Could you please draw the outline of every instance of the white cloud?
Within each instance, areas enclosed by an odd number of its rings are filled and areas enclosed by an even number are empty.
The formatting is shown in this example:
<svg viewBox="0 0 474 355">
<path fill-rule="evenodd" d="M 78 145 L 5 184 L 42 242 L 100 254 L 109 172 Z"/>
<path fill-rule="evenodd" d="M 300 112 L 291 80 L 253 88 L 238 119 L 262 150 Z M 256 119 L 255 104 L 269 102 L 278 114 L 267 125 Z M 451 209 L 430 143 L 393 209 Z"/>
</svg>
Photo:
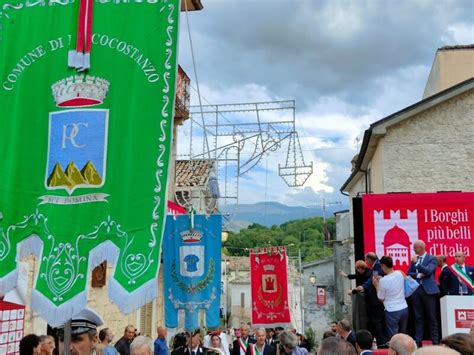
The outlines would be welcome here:
<svg viewBox="0 0 474 355">
<path fill-rule="evenodd" d="M 457 45 L 474 44 L 474 24 L 470 23 L 458 23 L 448 26 L 445 33 L 441 37 L 442 42 L 446 45 Z M 474 9 L 470 10 L 474 11 Z"/>
<path fill-rule="evenodd" d="M 205 9 L 190 15 L 201 93 L 205 99 L 202 104 L 209 104 L 268 101 L 290 99 L 296 99 L 296 125 L 306 163 L 314 161 L 314 173 L 303 187 L 290 189 L 278 175 L 278 165 L 285 162 L 286 144 L 269 157 L 267 171 L 266 157 L 261 164 L 240 180 L 240 202 L 245 203 L 274 200 L 289 204 L 312 204 L 323 197 L 340 199 L 339 189 L 350 174 L 350 162 L 355 153 L 354 144 L 356 137 L 361 137 L 370 124 L 420 100 L 436 49 L 444 45 L 474 43 L 474 33 L 471 0 L 448 1 L 402 0 L 396 2 L 320 0 L 238 1 L 206 0 Z M 183 31 L 180 46 L 180 62 L 195 85 L 186 35 Z M 252 115 L 234 113 L 225 115 L 230 122 L 242 122 Z M 289 113 L 273 111 L 262 115 L 262 119 L 282 119 Z M 193 147 L 197 150 L 202 147 L 202 133 L 195 131 Z M 189 151 L 189 143 L 179 139 L 180 150 Z M 181 136 L 190 138 L 189 128 L 183 127 Z M 192 103 L 197 104 L 197 93 L 192 91 Z"/>
</svg>

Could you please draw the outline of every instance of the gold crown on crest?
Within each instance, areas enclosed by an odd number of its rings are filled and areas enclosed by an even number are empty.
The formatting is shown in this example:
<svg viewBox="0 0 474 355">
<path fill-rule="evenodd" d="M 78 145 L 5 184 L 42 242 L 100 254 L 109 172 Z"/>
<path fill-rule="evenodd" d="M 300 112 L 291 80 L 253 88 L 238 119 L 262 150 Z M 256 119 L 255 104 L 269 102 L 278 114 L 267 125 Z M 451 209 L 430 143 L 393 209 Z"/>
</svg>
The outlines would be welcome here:
<svg viewBox="0 0 474 355">
<path fill-rule="evenodd" d="M 271 272 L 275 271 L 275 266 L 270 264 L 267 264 L 263 266 L 264 271 L 271 271 Z"/>
<path fill-rule="evenodd" d="M 97 77 L 86 75 L 75 75 L 61 80 L 52 85 L 52 93 L 57 106 L 60 107 L 80 107 L 97 105 L 102 103 L 106 96 L 109 87 L 109 83 L 107 80 Z"/>
<path fill-rule="evenodd" d="M 186 243 L 195 243 L 199 242 L 202 238 L 203 237 L 203 233 L 195 230 L 188 230 L 180 233 L 182 241 Z"/>
</svg>

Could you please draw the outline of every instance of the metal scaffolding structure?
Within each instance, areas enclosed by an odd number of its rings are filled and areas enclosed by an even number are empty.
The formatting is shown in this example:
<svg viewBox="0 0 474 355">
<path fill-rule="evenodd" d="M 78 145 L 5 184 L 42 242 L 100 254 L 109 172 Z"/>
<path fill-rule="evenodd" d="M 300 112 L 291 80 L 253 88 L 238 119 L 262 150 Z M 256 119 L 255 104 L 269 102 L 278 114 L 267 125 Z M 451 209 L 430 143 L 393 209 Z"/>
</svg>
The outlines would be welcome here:
<svg viewBox="0 0 474 355">
<path fill-rule="evenodd" d="M 278 164 L 279 174 L 289 187 L 303 186 L 313 171 L 313 164 L 305 162 L 295 124 L 295 100 L 282 101 L 207 105 L 190 107 L 191 120 L 187 122 L 189 132 L 188 136 L 183 138 L 189 140 L 189 152 L 179 156 L 190 160 L 191 166 L 193 161 L 201 161 L 206 160 L 212 163 L 219 182 L 220 193 L 218 199 L 220 205 L 238 204 L 240 178 L 257 167 L 263 157 L 286 148 L 286 160 L 284 165 Z"/>
</svg>

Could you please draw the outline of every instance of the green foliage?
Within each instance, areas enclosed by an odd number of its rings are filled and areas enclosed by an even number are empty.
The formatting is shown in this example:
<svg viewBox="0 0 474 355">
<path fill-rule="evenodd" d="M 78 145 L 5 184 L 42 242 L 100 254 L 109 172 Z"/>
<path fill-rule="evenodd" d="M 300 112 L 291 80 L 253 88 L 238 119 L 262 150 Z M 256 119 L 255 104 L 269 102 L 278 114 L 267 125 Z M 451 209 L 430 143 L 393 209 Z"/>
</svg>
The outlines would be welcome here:
<svg viewBox="0 0 474 355">
<path fill-rule="evenodd" d="M 310 325 L 305 331 L 304 334 L 304 336 L 306 340 L 308 345 L 308 349 L 310 352 L 315 348 L 316 342 L 315 332 Z"/>
<path fill-rule="evenodd" d="M 322 217 L 313 218 L 290 221 L 278 226 L 274 225 L 270 228 L 257 224 L 250 225 L 247 229 L 243 229 L 238 233 L 231 233 L 223 246 L 224 253 L 231 256 L 244 256 L 248 255 L 248 249 L 253 248 L 262 248 L 272 246 L 286 246 L 288 255 L 292 257 L 297 257 L 299 249 L 301 249 L 303 262 L 307 262 L 327 257 L 332 255 L 332 250 L 324 241 L 324 225 Z M 329 233 L 333 236 L 335 229 L 334 222 L 334 218 L 328 218 L 326 221 Z"/>
</svg>

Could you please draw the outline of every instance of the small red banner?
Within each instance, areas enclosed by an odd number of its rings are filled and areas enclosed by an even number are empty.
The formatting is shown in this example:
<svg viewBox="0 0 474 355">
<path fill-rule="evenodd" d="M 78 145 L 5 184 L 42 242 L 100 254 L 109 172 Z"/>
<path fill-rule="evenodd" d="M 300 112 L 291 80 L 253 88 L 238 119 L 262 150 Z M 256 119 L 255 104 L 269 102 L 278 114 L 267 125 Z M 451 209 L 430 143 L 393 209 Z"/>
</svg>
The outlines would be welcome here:
<svg viewBox="0 0 474 355">
<path fill-rule="evenodd" d="M 183 207 L 169 200 L 167 202 L 167 214 L 170 215 L 179 215 L 186 214 L 186 209 Z"/>
<path fill-rule="evenodd" d="M 411 257 L 414 255 L 413 244 L 418 238 L 426 243 L 426 251 L 433 255 L 446 255 L 448 264 L 454 263 L 454 254 L 458 251 L 464 252 L 466 256 L 466 264 L 471 266 L 474 262 L 474 256 L 471 250 L 474 233 L 474 193 L 409 193 L 405 194 L 372 194 L 363 196 L 364 248 L 365 252 L 375 251 L 378 257 L 385 255 L 392 256 L 395 268 L 406 272 L 410 264 Z"/>
<path fill-rule="evenodd" d="M 474 321 L 474 309 L 456 309 L 454 310 L 455 314 L 455 324 L 456 328 L 470 328 Z"/>
<path fill-rule="evenodd" d="M 321 286 L 317 286 L 316 299 L 316 303 L 318 306 L 322 306 L 326 305 L 326 287 Z"/>
<path fill-rule="evenodd" d="M 285 247 L 276 247 L 267 249 L 251 250 L 250 255 L 251 279 L 252 307 L 252 325 L 255 327 L 273 327 L 280 326 L 284 327 L 291 324 L 288 300 L 287 260 Z"/>
</svg>

